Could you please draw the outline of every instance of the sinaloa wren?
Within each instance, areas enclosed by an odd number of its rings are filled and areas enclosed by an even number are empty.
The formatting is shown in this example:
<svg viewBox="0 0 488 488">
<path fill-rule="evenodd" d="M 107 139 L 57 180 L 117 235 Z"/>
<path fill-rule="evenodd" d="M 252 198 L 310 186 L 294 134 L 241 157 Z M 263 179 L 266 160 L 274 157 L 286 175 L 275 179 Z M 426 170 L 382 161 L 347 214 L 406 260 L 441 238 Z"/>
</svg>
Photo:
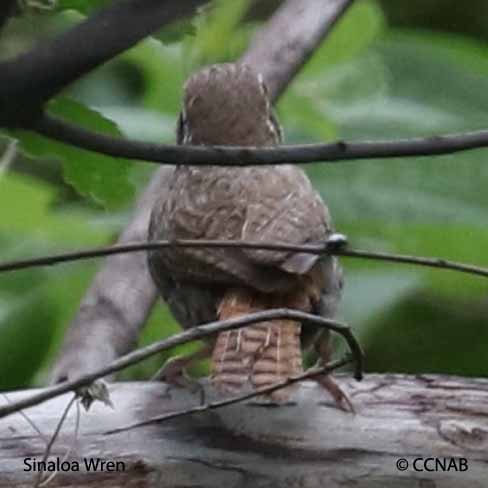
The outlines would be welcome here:
<svg viewBox="0 0 488 488">
<path fill-rule="evenodd" d="M 210 160 L 208 166 L 177 166 L 173 174 L 169 192 L 160 197 L 153 208 L 149 229 L 149 240 L 205 239 L 259 241 L 299 244 L 324 242 L 333 231 L 330 216 L 327 208 L 303 171 L 294 165 L 227 167 L 212 166 Z M 149 270 L 163 297 L 176 319 L 186 328 L 207 322 L 273 308 L 290 308 L 333 317 L 342 287 L 342 273 L 335 257 L 292 252 L 231 248 L 181 248 L 175 247 L 149 251 Z M 208 67 L 194 74 L 185 85 L 183 107 L 178 122 L 177 139 L 179 144 L 211 145 L 272 146 L 281 143 L 281 130 L 274 115 L 263 79 L 247 65 L 227 63 Z M 239 391 L 245 387 L 256 388 L 267 386 L 302 371 L 301 324 L 290 320 L 273 320 L 222 333 L 217 338 L 208 341 L 208 354 L 212 354 L 212 381 L 219 390 Z M 341 405 L 348 401 L 328 376 L 321 381 Z M 325 361 L 329 355 L 328 334 L 322 333 L 317 349 Z M 206 354 L 200 352 L 186 358 L 180 358 L 176 368 L 167 368 L 174 379 L 175 370 Z M 279 400 L 288 397 L 289 389 L 276 391 L 272 397 Z M 309 331 L 308 336 L 313 337 L 317 331 Z"/>
</svg>

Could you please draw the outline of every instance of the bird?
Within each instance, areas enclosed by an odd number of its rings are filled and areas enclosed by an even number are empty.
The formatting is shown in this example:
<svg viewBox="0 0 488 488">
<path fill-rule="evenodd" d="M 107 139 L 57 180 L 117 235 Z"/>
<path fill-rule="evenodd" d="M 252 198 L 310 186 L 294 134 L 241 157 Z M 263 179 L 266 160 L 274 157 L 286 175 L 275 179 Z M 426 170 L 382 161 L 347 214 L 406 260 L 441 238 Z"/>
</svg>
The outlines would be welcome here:
<svg viewBox="0 0 488 488">
<path fill-rule="evenodd" d="M 177 164 L 168 184 L 169 189 L 157 198 L 150 217 L 148 240 L 208 239 L 282 243 L 295 245 L 322 243 L 335 234 L 329 210 L 303 170 L 292 164 L 239 166 L 218 166 Z M 249 313 L 278 308 L 294 309 L 333 318 L 344 286 L 342 270 L 336 256 L 319 256 L 304 252 L 239 248 L 196 248 L 172 246 L 148 251 L 149 271 L 160 293 L 176 320 L 186 329 L 208 322 L 244 316 Z M 267 87 L 261 75 L 248 65 L 239 62 L 210 65 L 194 73 L 185 84 L 182 107 L 177 123 L 177 143 L 184 145 L 269 147 L 279 145 L 283 139 L 281 127 L 273 110 Z M 321 362 L 326 362 L 332 353 L 328 331 L 311 329 L 292 319 L 275 319 L 220 333 L 195 353 L 170 359 L 157 376 L 171 383 L 178 383 L 184 369 L 194 362 L 207 357 L 211 358 L 211 383 L 219 392 L 232 393 L 246 389 L 257 390 L 303 372 L 303 349 L 315 348 Z M 353 409 L 349 399 L 328 374 L 317 379 L 332 395 L 341 408 Z M 269 394 L 272 401 L 285 402 L 290 396 L 294 387 L 289 386 Z"/>
</svg>

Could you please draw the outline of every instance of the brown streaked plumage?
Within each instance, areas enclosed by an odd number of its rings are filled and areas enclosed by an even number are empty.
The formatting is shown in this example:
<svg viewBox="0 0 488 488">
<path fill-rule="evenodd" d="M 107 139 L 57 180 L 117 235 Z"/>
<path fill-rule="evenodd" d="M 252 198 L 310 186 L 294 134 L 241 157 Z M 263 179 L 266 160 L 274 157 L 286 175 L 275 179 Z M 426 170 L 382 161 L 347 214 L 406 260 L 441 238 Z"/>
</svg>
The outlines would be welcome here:
<svg viewBox="0 0 488 488">
<path fill-rule="evenodd" d="M 332 233 L 332 227 L 328 210 L 302 170 L 293 165 L 250 167 L 209 167 L 178 166 L 173 174 L 169 193 L 157 202 L 152 212 L 149 230 L 149 240 L 194 238 L 284 242 L 295 244 L 322 242 Z M 241 249 L 168 248 L 149 252 L 149 267 L 154 280 L 177 320 L 186 328 L 213 320 L 234 317 L 254 311 L 285 307 L 332 316 L 340 294 L 341 273 L 335 257 L 327 257 L 319 261 L 317 256 L 290 252 Z M 229 63 L 206 68 L 192 76 L 185 86 L 184 102 L 178 125 L 178 143 L 185 144 L 268 146 L 281 142 L 281 131 L 272 111 L 264 82 L 247 65 Z M 212 356 L 213 381 L 220 390 L 236 391 L 246 386 L 256 388 L 270 384 L 302 371 L 300 336 L 301 324 L 291 321 L 283 320 L 249 326 L 241 330 L 222 333 L 216 340 Z M 275 398 L 284 399 L 288 392 L 276 393 Z"/>
</svg>

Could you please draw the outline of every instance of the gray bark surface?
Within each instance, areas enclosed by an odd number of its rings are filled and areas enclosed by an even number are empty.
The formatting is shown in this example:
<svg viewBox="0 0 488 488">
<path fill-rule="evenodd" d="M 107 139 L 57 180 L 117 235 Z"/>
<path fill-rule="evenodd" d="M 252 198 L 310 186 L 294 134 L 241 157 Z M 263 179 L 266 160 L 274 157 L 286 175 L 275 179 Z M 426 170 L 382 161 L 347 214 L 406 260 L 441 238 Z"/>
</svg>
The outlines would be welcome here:
<svg viewBox="0 0 488 488">
<path fill-rule="evenodd" d="M 338 410 L 331 399 L 313 383 L 304 383 L 292 398 L 293 403 L 279 407 L 250 402 L 108 435 L 104 432 L 172 411 L 180 410 L 198 404 L 197 397 L 182 389 L 167 390 L 167 385 L 152 383 L 115 383 L 109 386 L 115 410 L 96 403 L 88 413 L 82 412 L 78 441 L 74 441 L 75 408 L 70 414 L 49 458 L 63 457 L 67 449 L 71 448 L 70 461 L 78 460 L 83 471 L 82 458 L 98 458 L 124 462 L 125 470 L 116 472 L 61 472 L 48 486 L 79 487 L 166 487 L 170 488 L 211 487 L 287 487 L 326 488 L 355 487 L 481 488 L 488 486 L 488 380 L 432 375 L 413 376 L 393 375 L 369 375 L 360 383 L 338 374 L 338 382 L 350 396 L 356 409 L 356 415 Z M 45 443 L 22 416 L 15 414 L 0 421 L 0 487 L 31 486 L 36 473 L 24 471 L 26 457 L 42 460 Z M 25 411 L 47 438 L 51 435 L 70 397 L 64 396 Z M 416 458 L 454 458 L 458 470 L 417 471 L 411 466 Z M 401 457 L 410 462 L 407 470 L 399 471 L 395 465 Z M 32 390 L 8 394 L 11 401 L 32 394 Z M 459 458 L 466 458 L 467 470 L 460 471 Z M 427 467 L 434 467 L 434 461 L 429 461 Z M 0 405 L 7 400 L 0 397 Z M 422 460 L 416 466 L 423 468 Z"/>
</svg>

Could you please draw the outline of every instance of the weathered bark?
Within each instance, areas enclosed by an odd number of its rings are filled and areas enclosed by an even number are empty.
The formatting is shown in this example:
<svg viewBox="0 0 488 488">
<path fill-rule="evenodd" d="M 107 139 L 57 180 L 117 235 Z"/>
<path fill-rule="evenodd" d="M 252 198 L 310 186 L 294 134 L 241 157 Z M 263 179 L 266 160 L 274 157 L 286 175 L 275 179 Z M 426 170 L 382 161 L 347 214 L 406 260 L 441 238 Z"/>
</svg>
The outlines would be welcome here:
<svg viewBox="0 0 488 488">
<path fill-rule="evenodd" d="M 75 412 L 71 412 L 49 459 L 63 456 L 71 446 L 70 462 L 78 461 L 83 471 L 62 472 L 47 486 L 100 487 L 263 487 L 405 487 L 480 488 L 486 486 L 488 469 L 488 380 L 441 376 L 369 375 L 360 384 L 342 376 L 338 382 L 349 394 L 356 408 L 356 415 L 338 410 L 324 392 L 311 383 L 304 384 L 293 398 L 296 403 L 276 408 L 252 402 L 108 435 L 103 432 L 171 411 L 183 409 L 196 404 L 197 398 L 183 390 L 167 390 L 165 385 L 150 383 L 114 383 L 110 387 L 115 410 L 95 404 L 91 411 L 82 415 L 78 442 L 73 439 Z M 13 415 L 0 421 L 0 487 L 31 486 L 36 473 L 24 471 L 26 457 L 42 460 L 45 444 L 21 415 Z M 25 411 L 46 436 L 50 436 L 68 400 L 65 396 Z M 100 458 L 124 463 L 126 469 L 116 472 L 84 472 L 83 458 Z M 446 470 L 426 471 L 435 468 L 435 460 L 424 462 L 428 458 L 447 459 Z M 408 470 L 400 471 L 396 464 L 402 457 L 409 462 Z M 8 395 L 13 401 L 31 393 L 24 391 Z"/>
</svg>

